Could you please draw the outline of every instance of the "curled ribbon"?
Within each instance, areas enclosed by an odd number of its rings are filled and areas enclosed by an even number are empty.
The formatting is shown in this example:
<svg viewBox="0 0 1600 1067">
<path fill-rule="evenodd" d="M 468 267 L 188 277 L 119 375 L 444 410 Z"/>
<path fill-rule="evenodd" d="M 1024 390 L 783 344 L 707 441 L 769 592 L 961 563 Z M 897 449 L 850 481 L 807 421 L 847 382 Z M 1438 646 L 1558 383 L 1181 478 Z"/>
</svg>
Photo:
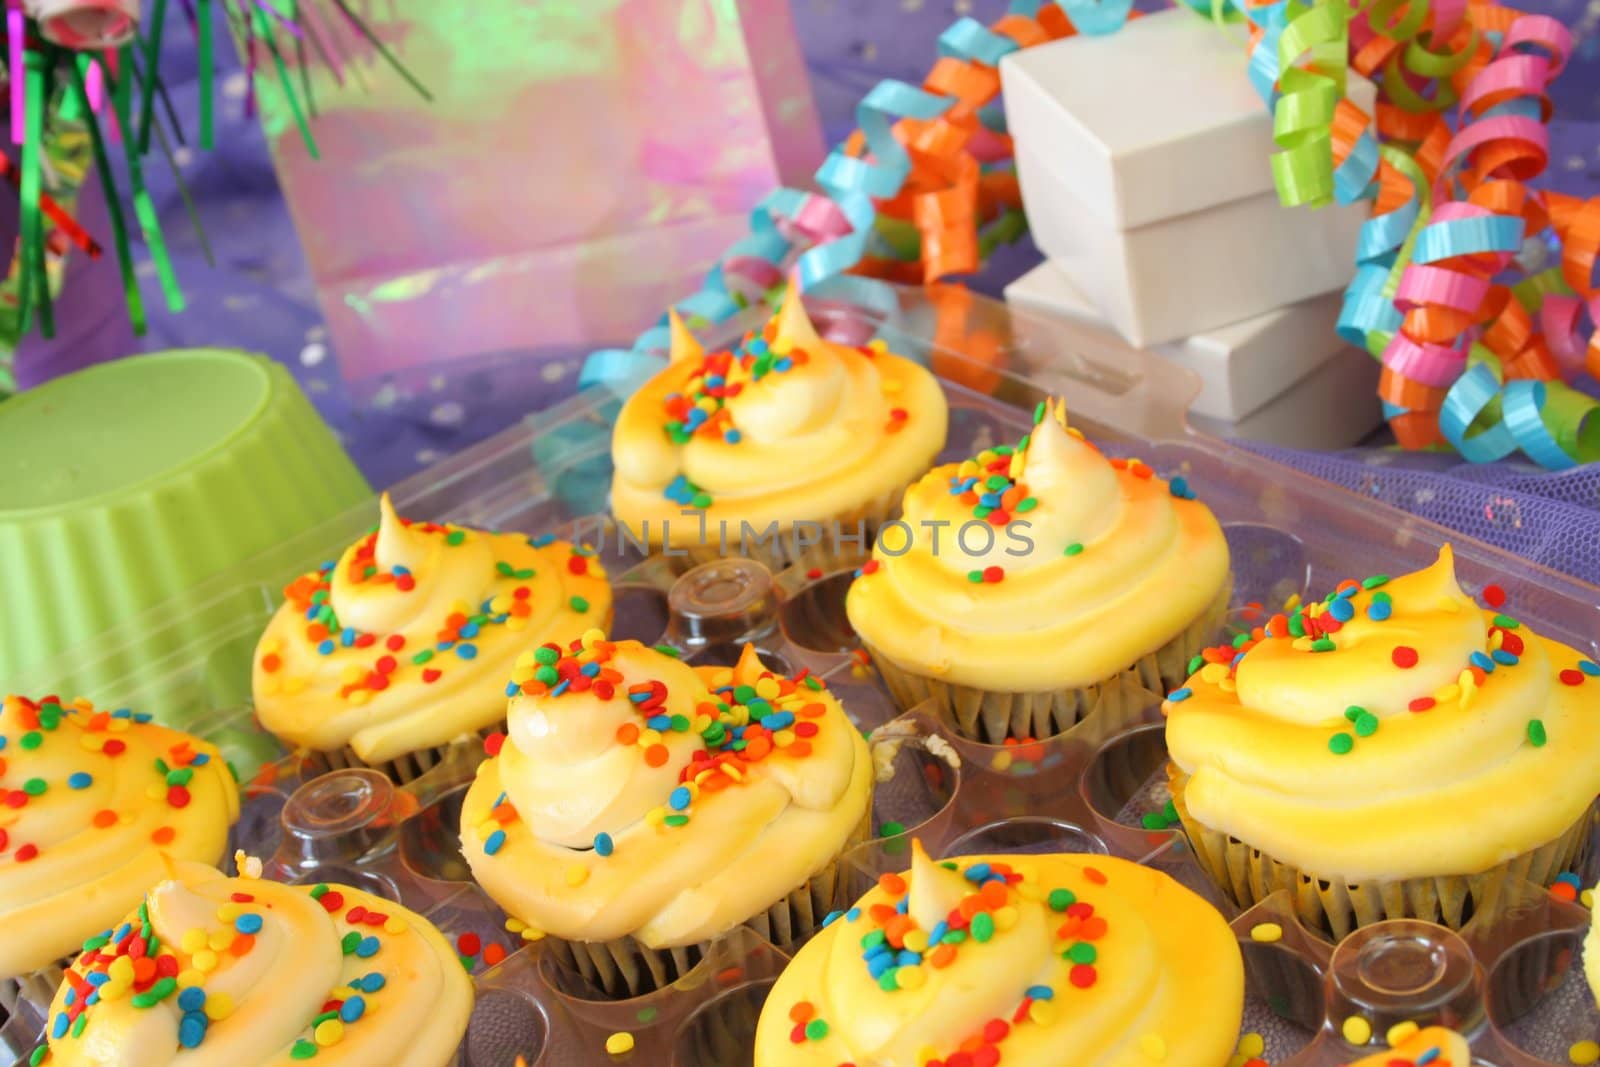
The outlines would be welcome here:
<svg viewBox="0 0 1600 1067">
<path fill-rule="evenodd" d="M 1338 324 L 1340 336 L 1367 348 L 1384 364 L 1378 392 L 1397 438 L 1406 448 L 1454 446 L 1469 460 L 1484 463 L 1520 452 L 1550 469 L 1600 458 L 1600 406 L 1566 383 L 1580 371 L 1600 376 L 1600 199 L 1584 202 L 1526 188 L 1548 163 L 1549 85 L 1565 65 L 1571 40 L 1561 23 L 1480 0 L 1177 0 L 1181 5 L 1218 23 L 1248 20 L 1250 32 L 1249 79 L 1273 115 L 1275 184 L 1285 205 L 1372 202 Z M 885 81 L 858 108 L 859 132 L 827 161 L 817 178 L 825 193 L 807 209 L 829 224 L 793 223 L 807 206 L 786 190 L 756 212 L 749 252 L 724 258 L 701 292 L 678 306 L 714 321 L 742 305 L 728 296 L 727 275 L 738 272 L 772 287 L 797 247 L 801 285 L 840 287 L 857 300 L 887 302 L 862 275 L 928 283 L 976 268 L 993 245 L 1022 227 L 1014 176 L 1002 168 L 1012 146 L 994 107 L 1000 59 L 1013 50 L 1076 32 L 1105 35 L 1135 16 L 1129 0 L 1013 0 L 1008 15 L 990 28 L 964 17 L 940 36 L 940 59 L 921 88 Z M 1523 253 L 1525 239 L 1550 232 L 1561 245 L 1561 265 L 1507 286 L 1500 277 Z M 1383 94 L 1372 116 L 1344 97 L 1347 70 L 1378 80 Z M 665 342 L 659 326 L 634 345 L 634 355 Z M 590 367 L 618 359 L 618 353 L 596 353 Z M 1577 336 L 1585 313 L 1591 330 L 1586 344 Z"/>
</svg>

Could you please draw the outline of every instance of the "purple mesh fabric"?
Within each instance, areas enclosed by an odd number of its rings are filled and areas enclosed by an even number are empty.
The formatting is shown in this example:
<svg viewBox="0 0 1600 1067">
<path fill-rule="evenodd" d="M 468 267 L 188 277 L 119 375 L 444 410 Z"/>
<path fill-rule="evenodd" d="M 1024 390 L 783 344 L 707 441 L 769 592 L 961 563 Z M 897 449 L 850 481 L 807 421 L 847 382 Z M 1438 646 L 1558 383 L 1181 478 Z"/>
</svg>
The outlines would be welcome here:
<svg viewBox="0 0 1600 1067">
<path fill-rule="evenodd" d="M 1455 455 L 1409 453 L 1393 449 L 1356 449 L 1334 453 L 1303 452 L 1247 442 L 1237 442 L 1266 457 L 1445 526 L 1545 566 L 1600 585 L 1600 463 L 1561 472 L 1545 472 L 1521 463 L 1465 464 Z"/>
</svg>

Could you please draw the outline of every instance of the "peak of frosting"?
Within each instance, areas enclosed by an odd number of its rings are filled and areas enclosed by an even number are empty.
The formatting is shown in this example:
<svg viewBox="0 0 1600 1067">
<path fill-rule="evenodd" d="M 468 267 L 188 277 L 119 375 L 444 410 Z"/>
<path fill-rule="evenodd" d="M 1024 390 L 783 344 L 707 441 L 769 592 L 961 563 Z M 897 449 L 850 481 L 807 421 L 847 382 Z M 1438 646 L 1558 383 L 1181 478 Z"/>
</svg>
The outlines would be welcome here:
<svg viewBox="0 0 1600 1067">
<path fill-rule="evenodd" d="M 787 288 L 775 321 L 776 328 L 773 340 L 774 350 L 783 355 L 796 349 L 807 350 L 817 347 L 821 341 L 802 301 L 798 284 L 791 282 Z"/>
<path fill-rule="evenodd" d="M 426 535 L 412 530 L 410 524 L 398 516 L 388 492 L 384 492 L 379 499 L 380 519 L 373 550 L 373 559 L 379 571 L 397 575 L 415 571 L 422 568 L 433 552 L 434 541 Z"/>
<path fill-rule="evenodd" d="M 669 358 L 672 363 L 702 360 L 705 350 L 689 329 L 675 308 L 669 308 L 668 315 L 669 323 L 670 345 Z"/>
<path fill-rule="evenodd" d="M 971 884 L 958 873 L 931 860 L 919 839 L 914 839 L 912 845 L 912 865 L 906 880 L 909 884 L 907 913 L 922 929 L 932 929 L 952 911 L 971 890 Z"/>
<path fill-rule="evenodd" d="M 1272 707 L 1280 717 L 1306 723 L 1333 721 L 1352 706 L 1380 719 L 1417 711 L 1412 705 L 1422 697 L 1452 703 L 1475 690 L 1474 655 L 1494 667 L 1489 626 L 1472 600 L 1461 590 L 1454 572 L 1453 557 L 1447 545 L 1429 567 L 1397 578 L 1381 575 L 1343 582 L 1324 599 L 1303 604 L 1291 612 L 1268 620 L 1259 639 L 1228 653 L 1240 702 L 1255 707 Z"/>
</svg>

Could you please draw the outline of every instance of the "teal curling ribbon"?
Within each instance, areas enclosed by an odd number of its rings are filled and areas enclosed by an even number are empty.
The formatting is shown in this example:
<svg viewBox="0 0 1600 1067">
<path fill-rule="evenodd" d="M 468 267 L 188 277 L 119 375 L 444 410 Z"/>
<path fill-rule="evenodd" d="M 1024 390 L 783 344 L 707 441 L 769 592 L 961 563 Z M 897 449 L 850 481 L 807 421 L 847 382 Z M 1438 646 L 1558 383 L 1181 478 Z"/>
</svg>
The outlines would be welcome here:
<svg viewBox="0 0 1600 1067">
<path fill-rule="evenodd" d="M 816 174 L 819 185 L 836 203 L 851 226 L 851 232 L 802 253 L 797 265 L 800 285 L 808 290 L 827 278 L 842 275 L 862 260 L 878 216 L 873 199 L 888 199 L 898 195 L 911 169 L 910 159 L 892 131 L 895 120 L 905 117 L 927 120 L 940 116 L 954 101 L 891 79 L 878 84 L 857 107 L 857 121 L 871 159 L 854 158 L 835 148 Z"/>
<path fill-rule="evenodd" d="M 1362 133 L 1346 158 L 1334 171 L 1334 184 L 1335 198 L 1339 204 L 1350 204 L 1375 197 L 1376 189 L 1373 183 L 1378 173 L 1381 155 L 1379 144 L 1369 125 Z"/>
<path fill-rule="evenodd" d="M 1337 328 L 1339 335 L 1353 345 L 1371 349 L 1369 341 L 1375 335 L 1383 335 L 1385 341 L 1399 330 L 1403 316 L 1392 300 L 1408 250 L 1408 246 L 1425 224 L 1425 212 L 1430 196 L 1421 167 L 1408 155 L 1396 148 L 1380 148 L 1380 156 L 1409 180 L 1412 188 L 1412 198 L 1393 211 L 1370 217 L 1360 229 L 1356 254 L 1357 270 L 1345 293 Z"/>
<path fill-rule="evenodd" d="M 1094 36 L 1111 34 L 1120 29 L 1127 21 L 1132 9 L 1132 0 L 1058 0 L 1059 6 L 1068 16 L 1079 33 Z M 1210 10 L 1198 8 L 1194 10 Z"/>
<path fill-rule="evenodd" d="M 1018 49 L 1016 42 L 1005 36 L 994 32 L 970 17 L 963 17 L 947 29 L 939 38 L 939 52 L 941 56 L 952 56 L 976 60 L 992 67 L 997 67 L 1004 56 Z"/>
<path fill-rule="evenodd" d="M 1510 455 L 1518 449 L 1519 444 L 1510 427 L 1503 421 L 1495 421 L 1469 436 L 1469 429 L 1500 396 L 1501 380 L 1488 361 L 1480 361 L 1471 366 L 1454 384 L 1448 392 L 1439 416 L 1440 429 L 1447 440 L 1468 460 L 1475 463 L 1496 461 Z"/>
<path fill-rule="evenodd" d="M 1263 35 L 1250 54 L 1248 75 L 1253 87 L 1269 109 L 1275 107 L 1278 96 L 1277 83 L 1280 70 L 1278 57 L 1279 45 L 1287 15 L 1287 0 L 1278 0 L 1278 2 L 1245 9 L 1245 16 L 1262 30 Z"/>
<path fill-rule="evenodd" d="M 1453 219 L 1424 226 L 1418 234 L 1412 252 L 1413 262 L 1425 264 L 1463 255 L 1493 252 L 1515 252 L 1521 248 L 1524 223 L 1520 217 L 1512 216 L 1487 215 L 1478 217 Z"/>
<path fill-rule="evenodd" d="M 700 290 L 674 307 L 684 316 L 718 324 L 738 313 L 742 306 L 729 290 L 726 275 L 728 264 L 739 259 L 758 260 L 779 271 L 792 250 L 792 242 L 783 234 L 778 220 L 797 216 L 811 198 L 811 194 L 783 187 L 766 196 L 751 214 L 751 232 L 733 245 L 710 271 Z M 579 389 L 604 384 L 631 390 L 667 363 L 663 353 L 670 343 L 665 313 L 657 323 L 640 335 L 629 349 L 603 349 L 590 354 L 580 372 Z"/>
</svg>

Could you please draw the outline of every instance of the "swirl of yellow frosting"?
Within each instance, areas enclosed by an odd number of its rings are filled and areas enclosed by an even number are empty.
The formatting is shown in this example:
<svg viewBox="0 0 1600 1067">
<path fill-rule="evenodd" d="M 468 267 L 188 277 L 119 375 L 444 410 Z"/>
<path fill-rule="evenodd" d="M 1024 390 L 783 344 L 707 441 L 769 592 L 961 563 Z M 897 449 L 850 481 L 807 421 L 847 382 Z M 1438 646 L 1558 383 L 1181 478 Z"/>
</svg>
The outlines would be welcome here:
<svg viewBox="0 0 1600 1067">
<path fill-rule="evenodd" d="M 935 864 L 916 842 L 907 875 L 889 875 L 799 951 L 769 994 L 756 1029 L 755 1067 L 855 1064 L 902 1067 L 985 1062 L 1214 1067 L 1227 1061 L 1238 1040 L 1243 1008 L 1243 965 L 1237 941 L 1218 912 L 1160 871 L 1109 857 L 1070 854 L 967 857 Z"/>
<path fill-rule="evenodd" d="M 53 697 L 40 702 L 10 695 L 0 706 L 0 932 L 0 977 L 26 975 L 78 950 L 84 939 L 125 913 L 163 876 L 162 855 L 216 863 L 225 851 L 228 833 L 240 810 L 237 784 L 217 749 L 204 741 L 151 723 L 147 715 L 98 710 L 86 701 L 63 705 Z"/>
<path fill-rule="evenodd" d="M 846 607 L 851 626 L 875 649 L 906 668 L 954 684 L 1021 692 L 1090 685 L 1105 681 L 1180 634 L 1225 593 L 1230 569 L 1227 543 L 1211 510 L 1193 499 L 1183 480 L 1163 481 L 1140 461 L 1109 460 L 1065 423 L 1065 408 L 1046 404 L 1034 429 L 1017 447 L 990 448 L 971 460 L 937 467 L 906 491 L 901 521 L 884 527 L 870 561 L 848 592 Z"/>
<path fill-rule="evenodd" d="M 291 886 L 253 878 L 229 878 L 204 865 L 177 864 L 120 925 L 96 937 L 67 973 L 47 1020 L 51 1064 L 103 1067 L 158 1067 L 167 1063 L 241 1065 L 286 1064 L 315 1056 L 317 1063 L 439 1067 L 452 1062 L 472 1009 L 473 987 L 451 945 L 426 919 L 392 902 L 343 885 Z"/>
<path fill-rule="evenodd" d="M 1167 740 L 1173 763 L 1190 776 L 1184 788 L 1187 809 L 1197 821 L 1304 870 L 1356 881 L 1468 874 L 1483 871 L 1557 838 L 1583 814 L 1600 789 L 1600 668 L 1571 648 L 1540 637 L 1509 615 L 1481 609 L 1459 588 L 1448 545 L 1432 566 L 1402 577 L 1344 581 L 1330 598 L 1273 618 L 1241 649 L 1229 646 L 1206 655 L 1207 664 L 1165 702 Z"/>
<path fill-rule="evenodd" d="M 758 537 L 772 524 L 785 531 L 798 522 L 825 522 L 897 490 L 924 472 L 944 444 L 948 418 L 946 399 L 935 378 L 921 365 L 888 352 L 880 340 L 859 348 L 826 342 L 817 335 L 792 285 L 779 313 L 759 334 L 747 335 L 737 351 L 706 354 L 673 313 L 672 363 L 625 401 L 614 430 L 612 506 L 615 516 L 636 540 L 685 547 L 725 537 L 735 543 L 745 522 Z"/>
<path fill-rule="evenodd" d="M 718 936 L 769 907 L 829 864 L 866 820 L 874 771 L 863 738 L 819 679 L 805 675 L 786 679 L 767 670 L 748 645 L 737 667 L 693 667 L 633 641 L 610 643 L 594 632 L 564 651 L 549 644 L 521 663 L 514 678 L 523 693 L 511 701 L 508 736 L 494 739 L 462 806 L 462 850 L 483 889 L 515 918 L 566 940 L 601 942 L 632 935 L 651 948 L 679 947 Z"/>
<path fill-rule="evenodd" d="M 611 590 L 599 560 L 569 542 L 402 520 L 384 495 L 378 529 L 350 547 L 339 560 L 295 579 L 257 646 L 253 674 L 256 711 L 266 729 L 296 745 L 319 752 L 351 746 L 362 759 L 377 764 L 491 726 L 501 719 L 506 702 L 502 684 L 517 656 L 544 639 L 567 641 L 593 627 L 609 627 L 612 608 Z"/>
<path fill-rule="evenodd" d="M 1347 1065 L 1347 1067 L 1441 1067 L 1472 1067 L 1473 1059 L 1466 1041 L 1458 1032 L 1437 1026 L 1419 1029 L 1413 1024 L 1398 1024 L 1411 1030 L 1410 1034 L 1396 1035 L 1392 1047 Z"/>
</svg>

